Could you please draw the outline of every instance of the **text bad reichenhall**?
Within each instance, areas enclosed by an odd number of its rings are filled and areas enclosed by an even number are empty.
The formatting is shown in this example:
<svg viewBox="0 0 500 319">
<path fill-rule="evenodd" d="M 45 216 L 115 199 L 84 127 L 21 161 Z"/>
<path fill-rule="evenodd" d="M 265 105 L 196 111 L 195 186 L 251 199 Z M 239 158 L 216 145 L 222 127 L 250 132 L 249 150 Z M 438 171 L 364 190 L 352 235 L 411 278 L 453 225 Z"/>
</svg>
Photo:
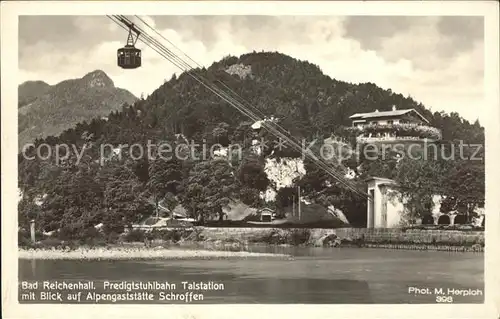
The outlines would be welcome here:
<svg viewBox="0 0 500 319">
<path fill-rule="evenodd" d="M 66 281 L 42 281 L 42 288 L 46 290 L 95 290 L 94 282 L 92 281 L 64 282 Z M 26 282 L 22 282 L 21 289 L 38 289 L 38 283 L 36 282 L 32 283 Z"/>
<path fill-rule="evenodd" d="M 150 281 L 146 282 L 138 281 L 139 282 L 132 281 L 128 281 L 114 282 L 104 281 L 104 289 L 113 290 L 124 290 L 128 291 L 139 290 L 174 290 L 178 288 L 178 284 L 169 282 L 168 281 L 164 282 Z M 207 291 L 214 290 L 224 290 L 225 288 L 223 283 L 219 283 L 211 281 L 204 282 L 202 281 L 196 282 L 182 281 L 179 288 L 186 290 L 203 290 Z"/>
</svg>

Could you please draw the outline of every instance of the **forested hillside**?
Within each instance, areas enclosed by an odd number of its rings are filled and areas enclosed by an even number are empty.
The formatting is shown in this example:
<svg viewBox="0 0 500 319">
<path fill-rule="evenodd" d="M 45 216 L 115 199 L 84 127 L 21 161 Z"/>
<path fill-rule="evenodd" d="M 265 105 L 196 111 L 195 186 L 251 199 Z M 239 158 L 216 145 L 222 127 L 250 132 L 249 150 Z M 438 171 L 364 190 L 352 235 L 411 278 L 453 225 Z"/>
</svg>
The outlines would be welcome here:
<svg viewBox="0 0 500 319">
<path fill-rule="evenodd" d="M 18 106 L 19 108 L 29 104 L 49 90 L 51 86 L 43 81 L 27 81 L 18 86 Z"/>
<path fill-rule="evenodd" d="M 37 138 L 41 138 L 49 136 L 56 136 L 67 129 L 82 121 L 105 116 L 114 110 L 118 110 L 123 103 L 133 103 L 138 99 L 128 91 L 115 87 L 113 82 L 103 71 L 97 70 L 87 74 L 79 79 L 66 80 L 52 86 L 42 81 L 29 81 L 20 85 L 18 89 L 19 126 L 18 128 L 20 149 L 26 143 L 32 142 Z"/>
<path fill-rule="evenodd" d="M 278 194 L 273 202 L 266 202 L 258 195 L 275 186 L 264 171 L 266 159 L 272 157 L 280 159 L 300 155 L 293 152 L 269 149 L 259 154 L 252 151 L 252 140 L 262 137 L 271 138 L 264 131 L 252 129 L 253 122 L 192 79 L 187 73 L 168 80 L 149 96 L 110 114 L 107 119 L 96 118 L 91 121 L 79 123 L 59 136 L 36 140 L 40 143 L 76 145 L 80 150 L 85 145 L 85 155 L 77 165 L 75 154 L 61 163 L 55 163 L 54 158 L 47 160 L 26 160 L 19 154 L 19 187 L 23 194 L 19 207 L 20 224 L 24 225 L 29 218 L 36 217 L 40 228 L 46 231 L 58 229 L 72 236 L 79 236 L 96 224 L 103 223 L 107 232 L 119 232 L 125 224 L 137 221 L 153 212 L 152 202 L 166 201 L 173 207 L 179 202 L 196 218 L 219 218 L 223 206 L 237 199 L 252 207 L 275 206 L 279 211 L 289 206 L 294 197 L 295 187 L 276 188 Z M 273 117 L 297 139 L 322 140 L 350 123 L 349 116 L 355 113 L 390 110 L 394 104 L 400 109 L 415 108 L 442 132 L 444 142 L 484 143 L 484 129 L 477 123 L 469 123 L 457 114 L 431 113 L 425 106 L 409 97 L 382 89 L 371 83 L 351 84 L 328 77 L 315 65 L 279 53 L 259 52 L 235 57 L 227 57 L 206 69 L 196 70 L 206 77 L 223 83 L 259 109 L 268 118 Z M 414 190 L 416 203 L 436 192 L 449 196 L 451 205 L 478 206 L 484 199 L 484 162 L 409 161 L 389 159 L 366 163 L 346 162 L 357 174 L 352 182 L 365 189 L 364 178 L 373 175 L 392 177 L 401 182 L 403 189 Z M 113 158 L 111 147 L 104 147 L 106 160 L 100 161 L 99 154 L 104 144 L 140 144 L 168 142 L 174 146 L 186 140 L 198 142 L 244 145 L 244 158 L 228 161 L 224 159 L 153 160 L 144 156 L 137 160 L 132 160 L 128 148 L 116 150 Z M 363 225 L 367 201 L 354 195 L 306 160 L 305 175 L 297 177 L 294 183 L 301 185 L 308 200 L 327 206 L 332 205 L 341 209 L 354 225 Z M 425 203 L 413 208 L 415 214 L 427 214 L 428 208 Z M 74 105 L 73 113 L 90 106 L 82 104 Z"/>
</svg>

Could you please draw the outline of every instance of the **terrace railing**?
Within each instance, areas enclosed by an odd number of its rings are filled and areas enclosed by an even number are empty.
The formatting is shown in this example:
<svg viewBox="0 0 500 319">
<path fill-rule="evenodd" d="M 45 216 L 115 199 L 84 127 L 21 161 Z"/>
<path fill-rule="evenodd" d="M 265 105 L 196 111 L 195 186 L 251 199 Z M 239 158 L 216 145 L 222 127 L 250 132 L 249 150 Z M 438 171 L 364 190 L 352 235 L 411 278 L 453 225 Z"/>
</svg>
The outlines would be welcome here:
<svg viewBox="0 0 500 319">
<path fill-rule="evenodd" d="M 415 140 L 426 139 L 434 141 L 436 140 L 440 140 L 442 136 L 441 131 L 437 128 L 425 125 L 413 123 L 399 123 L 395 124 L 369 124 L 362 127 L 353 127 L 345 128 L 349 131 L 358 135 L 358 138 L 385 139 L 389 140 L 392 139 L 406 139 Z"/>
</svg>

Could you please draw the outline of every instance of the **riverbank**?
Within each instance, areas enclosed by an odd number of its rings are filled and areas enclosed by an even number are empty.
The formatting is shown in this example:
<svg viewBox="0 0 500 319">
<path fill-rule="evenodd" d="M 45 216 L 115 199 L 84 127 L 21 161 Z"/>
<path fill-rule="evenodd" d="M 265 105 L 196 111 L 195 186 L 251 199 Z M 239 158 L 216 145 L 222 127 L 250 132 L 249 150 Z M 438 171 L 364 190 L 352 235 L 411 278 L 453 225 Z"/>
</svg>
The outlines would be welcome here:
<svg viewBox="0 0 500 319">
<path fill-rule="evenodd" d="M 97 253 L 96 258 L 127 258 L 133 255 L 139 258 L 181 258 L 178 252 L 170 253 L 171 250 L 184 248 L 190 251 L 182 258 L 188 258 L 195 251 L 210 251 L 204 255 L 196 255 L 192 258 L 210 257 L 218 251 L 221 257 L 240 254 L 244 255 L 249 244 L 297 246 L 307 247 L 370 248 L 409 250 L 426 250 L 468 252 L 484 252 L 484 231 L 475 231 L 404 229 L 372 229 L 354 228 L 320 229 L 237 228 L 195 227 L 188 229 L 165 229 L 148 232 L 134 230 L 112 238 L 103 234 L 83 240 L 62 240 L 51 237 L 43 239 L 34 244 L 30 243 L 18 246 L 26 251 L 63 251 L 65 256 L 69 251 L 71 258 L 92 258 L 93 253 L 87 254 L 83 252 L 79 254 L 84 247 L 93 247 L 98 250 L 102 249 L 107 253 Z M 51 253 L 41 253 L 35 253 L 43 258 L 50 258 Z M 109 249 L 117 250 L 116 254 L 110 253 Z M 23 242 L 26 243 L 27 239 L 23 237 Z M 22 255 L 29 255 L 25 251 Z"/>
<path fill-rule="evenodd" d="M 61 260 L 129 260 L 166 259 L 170 260 L 187 259 L 218 259 L 241 258 L 287 258 L 290 256 L 283 254 L 257 253 L 242 251 L 227 251 L 179 249 L 170 249 L 159 246 L 154 248 L 134 247 L 111 247 L 91 248 L 92 247 L 71 249 L 19 249 L 18 256 L 19 259 Z"/>
<path fill-rule="evenodd" d="M 223 242 L 264 243 L 272 245 L 283 245 L 318 247 L 347 247 L 352 248 L 356 247 L 411 250 L 427 250 L 473 252 L 484 252 L 484 231 L 441 230 L 437 229 L 377 229 L 355 228 L 320 229 L 273 229 L 251 228 L 203 228 L 198 231 L 196 237 L 205 242 Z"/>
</svg>

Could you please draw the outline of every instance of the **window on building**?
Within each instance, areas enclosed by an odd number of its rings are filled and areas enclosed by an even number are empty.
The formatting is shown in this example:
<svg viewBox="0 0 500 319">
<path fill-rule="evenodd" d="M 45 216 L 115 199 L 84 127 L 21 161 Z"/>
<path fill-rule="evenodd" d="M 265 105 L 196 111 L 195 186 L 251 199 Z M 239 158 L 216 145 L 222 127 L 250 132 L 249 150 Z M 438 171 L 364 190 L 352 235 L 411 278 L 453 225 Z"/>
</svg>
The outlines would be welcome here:
<svg viewBox="0 0 500 319">
<path fill-rule="evenodd" d="M 388 120 L 387 123 L 388 124 L 390 125 L 393 124 L 393 120 Z"/>
</svg>

